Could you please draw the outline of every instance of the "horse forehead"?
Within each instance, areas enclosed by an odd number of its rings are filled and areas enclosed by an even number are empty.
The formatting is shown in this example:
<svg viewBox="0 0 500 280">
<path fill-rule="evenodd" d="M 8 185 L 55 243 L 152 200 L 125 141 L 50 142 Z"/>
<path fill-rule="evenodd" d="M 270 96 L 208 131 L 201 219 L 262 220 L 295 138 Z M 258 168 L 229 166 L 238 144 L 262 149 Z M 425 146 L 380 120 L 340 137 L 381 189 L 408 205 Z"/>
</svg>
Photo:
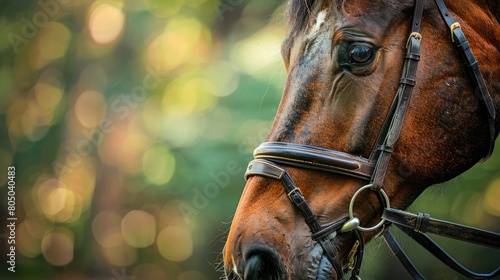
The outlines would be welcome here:
<svg viewBox="0 0 500 280">
<path fill-rule="evenodd" d="M 380 6 L 378 10 L 373 8 L 360 6 L 354 9 L 353 8 L 340 10 L 330 5 L 325 5 L 317 9 L 312 9 L 308 17 L 309 24 L 305 24 L 302 28 L 304 37 L 311 39 L 322 32 L 329 32 L 334 33 L 340 29 L 347 28 L 369 29 L 375 31 L 389 27 L 390 23 L 394 23 L 394 18 L 399 18 L 405 6 L 401 4 L 398 6 L 385 3 L 379 3 L 378 6 Z"/>
<path fill-rule="evenodd" d="M 324 9 L 320 11 L 319 12 L 316 16 L 315 23 L 310 33 L 314 34 L 318 32 L 321 26 L 325 23 L 327 15 L 327 9 Z"/>
</svg>

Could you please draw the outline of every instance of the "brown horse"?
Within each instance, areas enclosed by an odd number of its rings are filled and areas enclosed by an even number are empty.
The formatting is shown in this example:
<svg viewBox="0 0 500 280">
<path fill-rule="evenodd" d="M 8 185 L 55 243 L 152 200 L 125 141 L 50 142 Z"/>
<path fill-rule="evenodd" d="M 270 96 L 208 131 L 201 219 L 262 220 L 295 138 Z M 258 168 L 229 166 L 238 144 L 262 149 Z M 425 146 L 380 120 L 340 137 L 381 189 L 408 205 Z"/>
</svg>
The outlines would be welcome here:
<svg viewBox="0 0 500 280">
<path fill-rule="evenodd" d="M 383 235 L 414 278 L 421 278 L 409 261 L 399 251 L 387 229 L 392 223 L 405 230 L 411 223 L 411 230 L 422 243 L 427 243 L 423 231 L 435 232 L 465 240 L 469 237 L 459 236 L 465 232 L 492 242 L 472 241 L 499 249 L 500 235 L 464 227 L 457 227 L 431 218 L 425 214 L 414 215 L 393 209 L 405 209 L 430 185 L 450 180 L 489 156 L 500 127 L 495 110 L 500 104 L 500 2 L 488 0 L 450 1 L 430 0 L 290 0 L 288 7 L 288 35 L 282 46 L 282 53 L 288 77 L 274 123 L 266 141 L 255 152 L 255 160 L 250 163 L 246 175 L 248 180 L 237 209 L 224 250 L 225 279 L 341 279 L 348 271 L 356 279 L 362 259 L 363 244 L 378 235 Z M 470 277 L 486 278 L 500 274 L 498 270 L 488 276 L 464 273 Z"/>
</svg>

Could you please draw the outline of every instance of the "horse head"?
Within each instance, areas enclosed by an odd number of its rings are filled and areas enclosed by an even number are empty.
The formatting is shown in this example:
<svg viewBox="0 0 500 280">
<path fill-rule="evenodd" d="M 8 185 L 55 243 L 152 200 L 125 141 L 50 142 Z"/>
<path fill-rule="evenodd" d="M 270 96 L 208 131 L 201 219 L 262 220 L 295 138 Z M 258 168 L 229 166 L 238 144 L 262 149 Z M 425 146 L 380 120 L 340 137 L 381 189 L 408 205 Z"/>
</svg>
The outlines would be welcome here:
<svg viewBox="0 0 500 280">
<path fill-rule="evenodd" d="M 496 1 L 446 1 L 449 11 L 441 0 L 378 0 L 291 0 L 288 4 L 288 34 L 281 48 L 287 75 L 287 80 L 274 122 L 265 142 L 255 152 L 255 160 L 249 165 L 246 175 L 248 180 L 235 214 L 224 251 L 226 279 L 339 279 L 346 271 L 359 269 L 362 245 L 384 230 L 383 209 L 405 209 L 430 185 L 446 181 L 459 175 L 490 154 L 499 129 L 495 108 L 499 106 L 500 80 L 500 4 Z M 475 65 L 463 66 L 471 49 L 481 66 L 480 71 Z M 470 44 L 457 48 L 456 42 L 464 32 Z"/>
</svg>

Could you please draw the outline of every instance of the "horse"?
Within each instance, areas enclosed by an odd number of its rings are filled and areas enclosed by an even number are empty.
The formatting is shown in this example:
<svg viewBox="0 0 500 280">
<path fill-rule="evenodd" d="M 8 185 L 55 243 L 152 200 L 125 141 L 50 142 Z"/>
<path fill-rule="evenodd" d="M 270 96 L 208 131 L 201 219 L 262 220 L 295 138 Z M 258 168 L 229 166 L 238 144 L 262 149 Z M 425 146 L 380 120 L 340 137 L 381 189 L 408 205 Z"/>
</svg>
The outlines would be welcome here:
<svg viewBox="0 0 500 280">
<path fill-rule="evenodd" d="M 245 173 L 247 181 L 235 213 L 223 252 L 224 278 L 249 280 L 260 279 L 359 279 L 365 243 L 381 235 L 413 279 L 425 279 L 400 247 L 389 230 L 396 227 L 407 234 L 459 273 L 471 278 L 486 279 L 500 275 L 500 268 L 490 273 L 473 273 L 448 256 L 426 233 L 432 233 L 500 249 L 500 234 L 435 219 L 424 213 L 412 214 L 404 210 L 429 186 L 450 180 L 491 155 L 500 127 L 497 111 L 500 101 L 500 2 L 485 0 L 454 1 L 441 0 L 289 0 L 287 4 L 287 32 L 281 51 L 287 76 L 282 95 L 272 127 L 264 143 L 257 147 Z"/>
</svg>

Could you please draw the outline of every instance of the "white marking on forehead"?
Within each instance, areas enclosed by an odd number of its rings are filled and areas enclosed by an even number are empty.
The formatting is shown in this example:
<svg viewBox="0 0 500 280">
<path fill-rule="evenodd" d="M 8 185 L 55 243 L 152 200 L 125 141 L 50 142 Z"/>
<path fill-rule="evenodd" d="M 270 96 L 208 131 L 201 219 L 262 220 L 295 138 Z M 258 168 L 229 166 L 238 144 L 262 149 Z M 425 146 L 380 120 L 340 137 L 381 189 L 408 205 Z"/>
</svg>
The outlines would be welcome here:
<svg viewBox="0 0 500 280">
<path fill-rule="evenodd" d="M 311 34 L 314 34 L 318 32 L 318 31 L 325 21 L 327 13 L 327 9 L 320 11 L 317 16 L 316 19 L 315 25 L 311 31 Z"/>
</svg>

